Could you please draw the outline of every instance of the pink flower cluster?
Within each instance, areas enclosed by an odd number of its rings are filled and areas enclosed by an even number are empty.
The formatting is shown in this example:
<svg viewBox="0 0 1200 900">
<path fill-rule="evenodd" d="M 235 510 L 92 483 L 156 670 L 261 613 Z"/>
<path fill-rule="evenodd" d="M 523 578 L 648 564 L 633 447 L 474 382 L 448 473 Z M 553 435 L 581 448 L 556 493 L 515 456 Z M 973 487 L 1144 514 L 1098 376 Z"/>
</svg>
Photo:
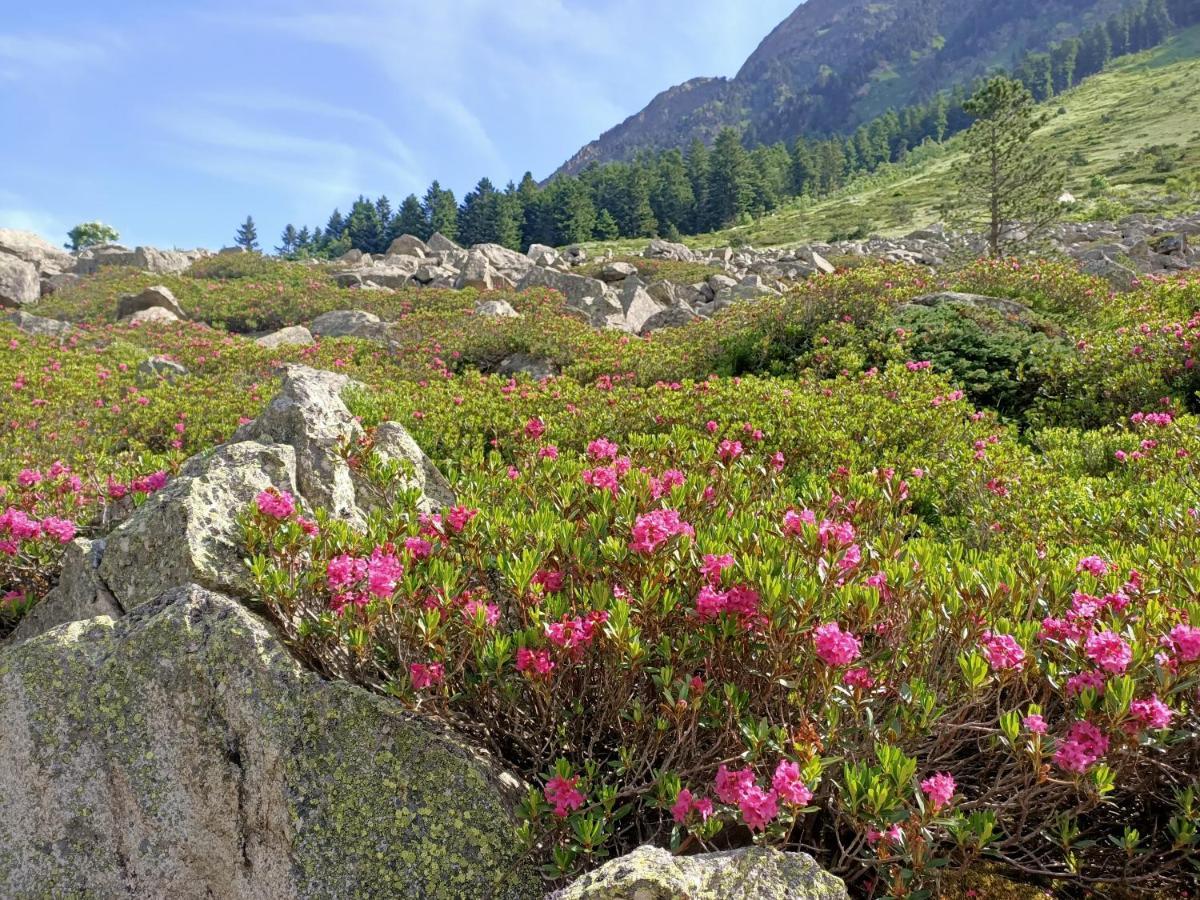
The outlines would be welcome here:
<svg viewBox="0 0 1200 900">
<path fill-rule="evenodd" d="M 983 634 L 981 641 L 982 652 L 992 668 L 999 671 L 1017 669 L 1022 666 L 1026 658 L 1025 651 L 1012 635 L 1004 634 L 995 634 L 989 631 Z"/>
<path fill-rule="evenodd" d="M 568 778 L 557 775 L 548 781 L 544 789 L 544 795 L 546 799 L 554 808 L 554 814 L 560 818 L 564 818 L 572 811 L 580 809 L 585 801 L 585 797 L 578 789 L 579 776 L 572 776 Z"/>
<path fill-rule="evenodd" d="M 259 511 L 264 515 L 277 520 L 283 520 L 291 517 L 295 511 L 294 497 L 288 492 L 271 487 L 259 493 L 256 498 L 256 503 Z"/>
<path fill-rule="evenodd" d="M 685 535 L 693 538 L 695 534 L 693 527 L 682 519 L 678 511 L 671 509 L 659 509 L 639 516 L 635 521 L 629 546 L 634 553 L 651 554 L 671 537 Z"/>
<path fill-rule="evenodd" d="M 696 600 L 697 612 L 701 621 L 706 622 L 715 619 L 723 613 L 735 617 L 747 628 L 751 628 L 757 619 L 760 598 L 758 593 L 746 585 L 735 585 L 723 592 L 710 584 L 701 588 Z"/>
<path fill-rule="evenodd" d="M 609 619 L 609 613 L 605 611 L 593 611 L 582 617 L 571 618 L 565 615 L 560 622 L 546 624 L 545 631 L 548 640 L 560 649 L 576 652 L 587 645 L 594 639 L 597 629 L 603 626 Z"/>
<path fill-rule="evenodd" d="M 342 554 L 331 559 L 326 566 L 326 583 L 332 593 L 331 608 L 336 612 L 340 612 L 349 604 L 361 607 L 367 605 L 371 598 L 390 598 L 395 591 L 397 584 L 403 576 L 404 566 L 392 550 L 377 546 L 369 558 L 357 558 Z"/>
<path fill-rule="evenodd" d="M 1066 771 L 1078 773 L 1084 772 L 1107 752 L 1109 744 L 1109 738 L 1094 725 L 1084 719 L 1074 723 L 1065 738 L 1060 741 L 1053 758 L 1055 763 Z"/>
<path fill-rule="evenodd" d="M 76 526 L 72 521 L 54 516 L 49 516 L 39 521 L 30 517 L 22 510 L 8 506 L 0 516 L 0 554 L 14 556 L 18 553 L 21 542 L 35 540 L 45 537 L 51 538 L 61 544 L 69 543 L 76 536 Z"/>
<path fill-rule="evenodd" d="M 788 760 L 781 760 L 777 766 L 769 789 L 764 789 L 758 784 L 753 770 L 748 768 L 732 771 L 724 765 L 720 766 L 715 778 L 714 791 L 719 801 L 738 808 L 746 825 L 753 831 L 765 830 L 766 826 L 778 815 L 780 801 L 789 806 L 796 807 L 806 806 L 812 799 L 811 790 L 803 783 L 798 764 Z"/>
<path fill-rule="evenodd" d="M 444 680 L 444 665 L 440 663 L 430 663 L 426 664 L 414 663 L 409 666 L 411 680 L 414 690 L 424 690 L 436 684 L 441 684 Z"/>
<path fill-rule="evenodd" d="M 828 665 L 834 667 L 844 666 L 859 658 L 861 654 L 861 642 L 853 633 L 842 630 L 839 623 L 834 622 L 817 626 L 813 631 L 813 643 L 818 657 Z"/>
<path fill-rule="evenodd" d="M 713 811 L 713 804 L 711 799 L 707 797 L 694 797 L 691 791 L 685 788 L 678 793 L 676 800 L 670 809 L 674 822 L 681 824 L 685 823 L 690 813 L 695 812 L 699 814 L 702 822 L 707 821 Z"/>
<path fill-rule="evenodd" d="M 920 785 L 921 790 L 927 795 L 934 811 L 938 811 L 949 804 L 953 797 L 957 788 L 955 780 L 949 773 L 938 773 L 923 780 Z"/>
<path fill-rule="evenodd" d="M 516 653 L 516 668 L 518 672 L 529 674 L 534 677 L 547 678 L 556 666 L 548 650 L 530 650 L 526 648 L 519 648 Z"/>
</svg>

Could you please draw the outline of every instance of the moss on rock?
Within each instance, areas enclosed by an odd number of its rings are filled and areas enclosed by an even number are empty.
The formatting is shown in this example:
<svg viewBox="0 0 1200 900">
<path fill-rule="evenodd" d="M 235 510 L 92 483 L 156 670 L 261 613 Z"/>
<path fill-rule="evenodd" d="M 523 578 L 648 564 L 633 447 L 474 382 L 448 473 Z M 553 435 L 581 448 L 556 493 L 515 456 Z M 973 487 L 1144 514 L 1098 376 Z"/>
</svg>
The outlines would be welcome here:
<svg viewBox="0 0 1200 900">
<path fill-rule="evenodd" d="M 261 620 L 231 599 L 191 586 L 170 592 L 117 621 L 104 617 L 62 626 L 0 654 L 0 754 L 10 769 L 0 789 L 0 896 L 121 896 L 522 898 L 540 896 L 538 876 L 516 848 L 509 788 L 500 772 L 448 732 L 352 685 L 326 682 L 300 668 Z"/>
</svg>

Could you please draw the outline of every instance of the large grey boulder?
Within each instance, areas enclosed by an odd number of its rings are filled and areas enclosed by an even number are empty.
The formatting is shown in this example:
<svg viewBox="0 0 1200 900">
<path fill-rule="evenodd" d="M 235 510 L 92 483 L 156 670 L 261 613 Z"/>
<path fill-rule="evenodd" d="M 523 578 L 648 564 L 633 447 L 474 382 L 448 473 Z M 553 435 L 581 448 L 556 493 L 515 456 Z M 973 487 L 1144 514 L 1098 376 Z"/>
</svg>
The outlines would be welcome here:
<svg viewBox="0 0 1200 900">
<path fill-rule="evenodd" d="M 119 245 L 102 245 L 81 251 L 72 270 L 78 275 L 94 274 L 103 266 L 123 266 L 137 268 L 156 274 L 179 274 L 185 271 L 197 260 L 209 255 L 208 251 L 198 250 L 188 251 L 164 250 L 140 245 L 132 250 Z"/>
<path fill-rule="evenodd" d="M 38 271 L 34 264 L 9 254 L 0 254 L 0 307 L 16 308 L 34 302 L 40 298 L 41 292 Z"/>
<path fill-rule="evenodd" d="M 156 285 L 147 288 L 137 294 L 130 294 L 122 296 L 118 301 L 116 315 L 118 319 L 124 319 L 138 312 L 156 307 L 167 310 L 180 319 L 186 318 L 186 315 L 171 291 L 163 285 Z"/>
<path fill-rule="evenodd" d="M 54 588 L 22 618 L 7 641 L 12 644 L 18 643 L 66 623 L 102 616 L 121 616 L 124 610 L 98 574 L 105 543 L 76 537 L 64 550 L 59 584 Z"/>
<path fill-rule="evenodd" d="M 620 297 L 620 301 L 624 314 L 624 329 L 636 334 L 642 331 L 647 321 L 664 311 L 666 307 L 655 300 L 646 289 L 645 284 L 634 274 L 623 282 Z"/>
<path fill-rule="evenodd" d="M 361 310 L 338 310 L 323 314 L 314 319 L 310 325 L 310 330 L 313 335 L 325 338 L 354 337 L 372 341 L 386 341 L 388 326 L 377 315 Z"/>
<path fill-rule="evenodd" d="M 639 330 L 639 334 L 648 334 L 662 329 L 681 327 L 691 323 L 699 318 L 693 310 L 684 306 L 667 307 L 646 319 Z"/>
<path fill-rule="evenodd" d="M 130 316 L 122 320 L 126 324 L 133 326 L 173 324 L 180 321 L 180 317 L 167 309 L 155 306 L 134 313 Z"/>
<path fill-rule="evenodd" d="M 645 258 L 661 259 L 691 262 L 695 260 L 696 256 L 689 248 L 682 244 L 659 239 L 654 239 L 650 243 L 642 253 Z"/>
<path fill-rule="evenodd" d="M 495 374 L 512 376 L 522 374 L 535 381 L 540 381 L 559 375 L 559 368 L 549 360 L 524 353 L 514 353 L 504 358 L 495 368 Z"/>
<path fill-rule="evenodd" d="M 435 232 L 426 242 L 429 249 L 435 253 L 450 253 L 463 250 L 460 246 L 439 232 Z"/>
<path fill-rule="evenodd" d="M 490 262 L 486 255 L 475 249 L 471 249 L 468 253 L 467 257 L 456 279 L 455 288 L 460 290 L 469 288 L 481 291 L 489 291 L 494 289 L 495 283 L 495 275 Z"/>
<path fill-rule="evenodd" d="M 624 310 L 618 300 L 608 292 L 605 284 L 597 279 L 536 266 L 528 272 L 517 285 L 517 289 L 522 291 L 538 287 L 544 287 L 557 291 L 565 297 L 567 308 L 579 314 L 596 327 L 604 327 L 623 320 Z"/>
<path fill-rule="evenodd" d="M 165 356 L 158 355 L 148 358 L 140 363 L 137 370 L 139 375 L 147 379 L 157 380 L 161 379 L 171 382 L 189 375 L 189 370 L 182 364 Z"/>
<path fill-rule="evenodd" d="M 514 283 L 518 281 L 533 267 L 534 263 L 528 256 L 494 243 L 486 243 L 473 246 L 471 250 L 483 255 L 493 269 Z"/>
<path fill-rule="evenodd" d="M 622 261 L 611 261 L 602 267 L 598 275 L 599 279 L 607 283 L 618 283 L 623 281 L 627 278 L 638 274 L 637 270 L 632 264 Z"/>
<path fill-rule="evenodd" d="M 74 258 L 66 251 L 50 243 L 34 232 L 0 227 L 0 255 L 10 255 L 33 265 L 41 276 L 63 272 L 74 266 Z"/>
<path fill-rule="evenodd" d="M 538 266 L 545 267 L 551 266 L 560 260 L 560 255 L 555 248 L 539 244 L 532 244 L 527 251 L 527 255 L 533 264 Z"/>
<path fill-rule="evenodd" d="M 1098 258 L 1081 261 L 1080 269 L 1083 273 L 1103 278 L 1116 292 L 1127 292 L 1133 290 L 1135 283 L 1139 277 L 1139 273 L 1132 269 L 1111 259 L 1107 255 L 1102 255 Z"/>
<path fill-rule="evenodd" d="M 362 525 L 370 508 L 389 502 L 376 487 L 359 478 L 343 456 L 343 448 L 356 446 L 365 433 L 340 396 L 353 383 L 344 375 L 293 365 L 284 366 L 280 391 L 259 418 L 238 429 L 231 442 L 188 459 L 177 475 L 106 536 L 94 573 L 121 609 L 132 609 L 181 584 L 193 583 L 235 597 L 249 597 L 250 583 L 244 560 L 243 536 L 238 518 L 261 491 L 272 487 L 292 494 L 302 508 L 322 508 L 357 527 Z M 398 475 L 394 486 L 419 490 L 418 508 L 429 512 L 454 503 L 454 495 L 443 476 L 398 423 L 384 423 L 376 433 L 376 452 L 385 460 L 406 461 L 406 471 Z M 64 591 L 90 591 L 88 584 L 77 585 L 86 572 L 65 569 L 59 585 Z"/>
<path fill-rule="evenodd" d="M 238 597 L 249 597 L 251 582 L 243 560 L 245 547 L 237 517 L 260 492 L 270 487 L 296 494 L 296 453 L 291 446 L 244 442 L 224 445 L 187 461 L 179 474 L 144 503 L 107 537 L 97 569 L 98 576 L 122 609 L 132 609 L 181 584 L 194 583 Z M 75 591 L 69 572 L 65 571 L 59 585 Z"/>
<path fill-rule="evenodd" d="M 407 234 L 395 238 L 389 246 L 386 256 L 396 255 L 423 258 L 428 254 L 429 248 L 423 241 L 412 235 Z"/>
<path fill-rule="evenodd" d="M 0 896 L 259 900 L 325 897 L 482 897 L 516 900 L 541 897 L 540 880 L 520 847 L 511 810 L 516 780 L 441 727 L 356 686 L 319 677 L 301 668 L 265 623 L 236 601 L 192 585 L 166 592 L 118 619 L 104 615 L 66 625 L 0 652 L 0 754 L 6 774 L 0 781 Z"/>
<path fill-rule="evenodd" d="M 849 895 L 842 881 L 824 870 L 807 854 L 781 852 L 770 848 L 758 847 L 692 856 L 674 856 L 665 850 L 645 845 L 625 856 L 612 860 L 554 895 L 555 900 L 733 900 L 848 900 Z"/>
<path fill-rule="evenodd" d="M 945 305 L 992 309 L 1008 317 L 1027 322 L 1036 317 L 1032 310 L 1026 305 L 1014 300 L 962 292 L 942 291 L 913 298 L 909 303 L 920 306 L 933 307 Z"/>
<path fill-rule="evenodd" d="M 32 336 L 44 336 L 65 337 L 75 330 L 72 324 L 54 319 L 32 315 L 21 310 L 16 310 L 0 316 L 0 320 L 13 325 L 19 330 Z"/>
<path fill-rule="evenodd" d="M 272 349 L 285 346 L 304 346 L 311 345 L 314 341 L 313 335 L 306 327 L 297 325 L 283 328 L 269 334 L 261 336 L 255 340 L 255 344 L 263 348 Z"/>
</svg>

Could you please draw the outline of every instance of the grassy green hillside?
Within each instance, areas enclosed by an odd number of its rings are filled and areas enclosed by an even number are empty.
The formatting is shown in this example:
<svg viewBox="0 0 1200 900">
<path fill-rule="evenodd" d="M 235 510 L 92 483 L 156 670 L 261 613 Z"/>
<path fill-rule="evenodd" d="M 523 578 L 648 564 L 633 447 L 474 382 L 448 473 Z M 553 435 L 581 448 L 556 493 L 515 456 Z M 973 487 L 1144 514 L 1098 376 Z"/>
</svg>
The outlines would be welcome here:
<svg viewBox="0 0 1200 900">
<path fill-rule="evenodd" d="M 1200 72 L 1200 29 L 1199 25 L 1180 33 L 1161 47 L 1117 61 L 1109 69 L 1045 104 L 1052 117 L 1036 138 L 1054 145 L 1070 163 L 1069 190 L 1080 200 L 1070 215 L 1083 219 L 1113 219 L 1132 211 L 1166 211 L 1200 204 Z M 821 200 L 799 200 L 748 225 L 686 238 L 685 244 L 704 247 L 744 244 L 767 246 L 872 234 L 899 235 L 940 220 L 936 208 L 952 191 L 951 168 L 961 154 L 959 138 L 915 150 L 904 164 L 888 166 Z M 599 245 L 625 251 L 645 241 L 624 241 Z"/>
<path fill-rule="evenodd" d="M 1082 201 L 1074 214 L 1105 219 L 1128 210 L 1164 209 L 1163 197 L 1174 192 L 1174 181 L 1200 178 L 1200 37 L 1200 26 L 1183 32 L 1158 49 L 1127 58 L 1046 104 L 1052 117 L 1037 138 L 1052 144 L 1072 163 L 1068 189 Z M 847 235 L 858 230 L 897 235 L 938 220 L 936 209 L 950 189 L 950 168 L 961 154 L 958 139 L 941 146 L 918 151 L 909 163 L 858 181 L 835 195 L 817 202 L 802 202 L 744 226 L 692 239 L 699 245 L 738 243 L 769 245 Z M 1200 201 L 1193 186 L 1192 203 Z"/>
</svg>

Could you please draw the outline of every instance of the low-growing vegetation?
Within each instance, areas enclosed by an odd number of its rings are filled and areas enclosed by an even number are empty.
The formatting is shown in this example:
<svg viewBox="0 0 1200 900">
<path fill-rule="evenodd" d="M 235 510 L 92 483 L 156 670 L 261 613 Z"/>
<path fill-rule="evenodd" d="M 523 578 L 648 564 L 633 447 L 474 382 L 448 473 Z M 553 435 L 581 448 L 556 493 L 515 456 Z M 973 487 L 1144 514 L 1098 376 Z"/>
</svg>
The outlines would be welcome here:
<svg viewBox="0 0 1200 900">
<path fill-rule="evenodd" d="M 302 661 L 458 725 L 526 779 L 522 837 L 553 883 L 649 840 L 685 852 L 762 842 L 810 852 L 864 897 L 924 897 L 964 889 L 963 871 L 1073 896 L 1119 884 L 1134 896 L 1194 895 L 1200 813 L 1200 594 L 1195 347 L 1200 280 L 1189 272 L 1121 294 L 1065 264 L 986 260 L 952 273 L 873 263 L 811 279 L 782 296 L 739 303 L 710 320 L 640 338 L 587 328 L 548 293 L 505 295 L 522 317 L 490 321 L 473 316 L 476 293 L 339 289 L 320 266 L 268 262 L 251 255 L 208 260 L 175 279 L 109 269 L 41 302 L 33 311 L 79 323 L 68 339 L 34 338 L 0 324 L 0 411 L 0 638 L 54 586 L 63 548 L 77 534 L 100 533 L 165 484 L 188 456 L 224 441 L 272 398 L 276 366 L 289 361 L 347 373 L 359 383 L 346 397 L 368 437 L 345 453 L 393 502 L 359 530 L 271 491 L 241 513 L 258 598 Z M 370 452 L 370 430 L 383 421 L 401 421 L 453 483 L 458 505 L 426 515 Z M 247 335 L 342 308 L 365 308 L 394 323 L 388 345 L 347 338 L 264 350 Z M 137 327 L 111 322 L 117 296 L 153 283 L 167 284 L 196 322 Z M 487 373 L 514 352 L 552 361 L 563 375 L 539 382 Z M 913 299 L 948 289 L 1021 302 L 1023 314 Z M 139 371 L 141 361 L 163 354 L 188 370 L 174 382 Z"/>
</svg>

